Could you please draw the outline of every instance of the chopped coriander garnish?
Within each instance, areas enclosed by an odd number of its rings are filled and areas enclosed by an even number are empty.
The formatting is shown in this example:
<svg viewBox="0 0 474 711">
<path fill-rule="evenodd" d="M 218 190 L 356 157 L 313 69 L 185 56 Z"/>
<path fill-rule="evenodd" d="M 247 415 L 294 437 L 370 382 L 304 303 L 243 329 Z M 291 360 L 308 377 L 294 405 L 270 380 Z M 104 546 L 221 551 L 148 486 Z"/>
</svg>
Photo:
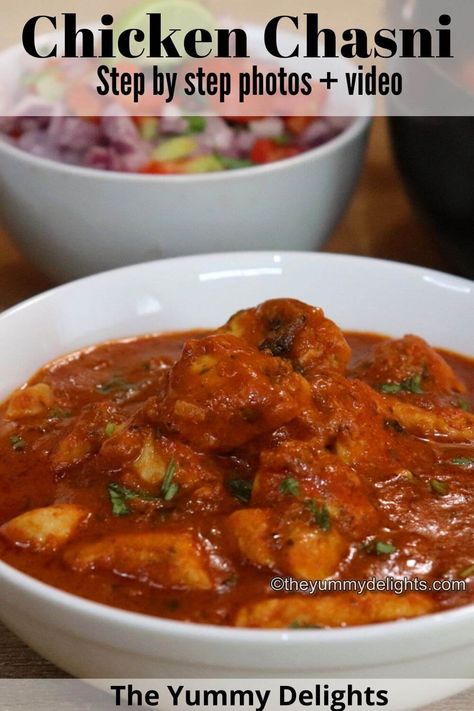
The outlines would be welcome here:
<svg viewBox="0 0 474 711">
<path fill-rule="evenodd" d="M 377 555 L 387 555 L 396 552 L 396 547 L 392 543 L 376 540 L 370 542 L 364 546 L 367 552 L 376 554 Z"/>
<path fill-rule="evenodd" d="M 128 515 L 130 510 L 126 503 L 127 500 L 133 500 L 152 501 L 157 502 L 161 500 L 160 498 L 139 490 L 133 490 L 114 482 L 108 485 L 108 491 L 112 505 L 112 513 L 117 516 Z"/>
<path fill-rule="evenodd" d="M 125 502 L 127 499 L 136 497 L 135 492 L 131 492 L 118 484 L 114 483 L 108 484 L 108 491 L 112 507 L 112 511 L 113 515 L 118 516 L 128 515 L 130 511 Z"/>
<path fill-rule="evenodd" d="M 10 437 L 10 442 L 11 446 L 14 451 L 24 451 L 26 448 L 26 443 L 24 439 L 20 436 L 18 435 L 14 435 Z"/>
<path fill-rule="evenodd" d="M 287 477 L 280 483 L 279 490 L 281 493 L 294 496 L 298 496 L 299 492 L 299 484 L 297 480 L 293 477 Z"/>
<path fill-rule="evenodd" d="M 451 463 L 458 466 L 467 467 L 474 466 L 474 457 L 459 457 L 451 460 Z"/>
<path fill-rule="evenodd" d="M 395 552 L 396 548 L 393 544 L 381 541 L 376 541 L 374 548 L 375 553 L 378 555 L 390 554 Z"/>
<path fill-rule="evenodd" d="M 444 496 L 448 493 L 448 489 L 447 484 L 437 479 L 433 479 L 430 481 L 430 485 L 432 490 L 435 494 L 440 496 Z"/>
<path fill-rule="evenodd" d="M 96 389 L 103 394 L 107 394 L 113 392 L 128 392 L 134 389 L 134 385 L 126 381 L 123 377 L 119 376 L 115 376 L 109 380 L 96 386 Z"/>
<path fill-rule="evenodd" d="M 389 394 L 394 394 L 398 393 L 402 391 L 401 383 L 385 383 L 379 386 L 382 393 Z"/>
<path fill-rule="evenodd" d="M 400 382 L 391 382 L 385 383 L 379 386 L 382 393 L 389 394 L 395 394 L 403 392 L 409 392 L 415 394 L 421 394 L 424 392 L 421 386 L 422 378 L 422 374 L 415 374 L 407 378 Z"/>
<path fill-rule="evenodd" d="M 188 125 L 188 131 L 191 133 L 202 133 L 206 128 L 207 122 L 205 117 L 199 116 L 190 116 L 186 118 Z"/>
<path fill-rule="evenodd" d="M 299 620 L 295 620 L 290 623 L 289 628 L 294 629 L 323 629 L 323 627 L 319 625 L 315 625 L 303 622 Z"/>
<path fill-rule="evenodd" d="M 331 516 L 328 507 L 323 503 L 319 503 L 312 499 L 305 500 L 305 506 L 311 513 L 312 520 L 321 530 L 326 532 L 331 529 Z"/>
<path fill-rule="evenodd" d="M 59 407 L 54 407 L 48 411 L 48 417 L 51 419 L 66 419 L 72 416 L 72 415 L 71 411 L 63 409 Z"/>
<path fill-rule="evenodd" d="M 410 392 L 416 394 L 421 394 L 424 392 L 421 386 L 422 378 L 422 374 L 415 374 L 402 382 L 402 386 L 404 391 Z"/>
<path fill-rule="evenodd" d="M 462 398 L 458 400 L 457 407 L 467 412 L 470 412 L 471 408 L 471 406 L 467 399 Z"/>
<path fill-rule="evenodd" d="M 107 437 L 111 437 L 114 433 L 116 429 L 116 424 L 113 422 L 108 422 L 105 427 L 105 434 Z"/>
<path fill-rule="evenodd" d="M 252 484 L 249 480 L 235 479 L 228 482 L 228 486 L 229 490 L 233 497 L 242 503 L 246 504 L 250 502 L 252 491 Z"/>
<path fill-rule="evenodd" d="M 179 490 L 179 486 L 177 483 L 173 482 L 173 478 L 176 472 L 177 466 L 174 459 L 170 459 L 167 465 L 163 479 L 161 489 L 161 494 L 165 501 L 169 501 L 172 500 Z"/>
<path fill-rule="evenodd" d="M 474 563 L 466 568 L 461 571 L 460 570 L 459 577 L 462 578 L 468 578 L 474 576 Z"/>
</svg>

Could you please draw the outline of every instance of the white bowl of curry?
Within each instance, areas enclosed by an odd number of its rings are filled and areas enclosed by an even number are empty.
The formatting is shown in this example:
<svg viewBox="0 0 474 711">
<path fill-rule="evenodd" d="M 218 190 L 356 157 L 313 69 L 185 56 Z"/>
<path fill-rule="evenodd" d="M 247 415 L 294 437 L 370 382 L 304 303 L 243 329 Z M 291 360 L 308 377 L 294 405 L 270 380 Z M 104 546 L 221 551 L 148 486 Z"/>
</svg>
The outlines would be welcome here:
<svg viewBox="0 0 474 711">
<path fill-rule="evenodd" d="M 473 282 L 416 267 L 347 256 L 267 252 L 200 256 L 143 264 L 94 276 L 50 291 L 0 316 L 0 337 L 7 346 L 2 363 L 0 423 L 0 538 L 1 618 L 32 647 L 73 675 L 84 677 L 251 677 L 438 677 L 441 664 L 446 678 L 471 678 L 473 670 L 474 353 Z M 305 592 L 272 589 L 274 579 L 318 582 L 387 580 L 424 581 L 425 590 Z M 429 687 L 420 701 L 432 699 Z"/>
</svg>

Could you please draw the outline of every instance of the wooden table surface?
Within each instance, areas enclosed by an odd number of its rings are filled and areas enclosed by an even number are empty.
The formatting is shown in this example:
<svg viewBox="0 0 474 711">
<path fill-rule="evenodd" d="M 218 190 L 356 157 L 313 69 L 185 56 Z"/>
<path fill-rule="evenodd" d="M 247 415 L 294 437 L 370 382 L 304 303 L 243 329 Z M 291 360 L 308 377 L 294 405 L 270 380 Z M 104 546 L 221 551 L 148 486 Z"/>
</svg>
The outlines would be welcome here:
<svg viewBox="0 0 474 711">
<path fill-rule="evenodd" d="M 390 144 L 385 120 L 377 119 L 372 132 L 367 161 L 358 187 L 346 216 L 326 246 L 327 251 L 357 254 L 408 262 L 453 272 L 452 267 L 440 252 L 433 235 L 415 215 L 403 189 L 391 155 Z M 0 311 L 51 286 L 51 282 L 34 268 L 16 249 L 5 232 L 0 229 Z M 55 667 L 32 652 L 4 627 L 0 626 L 0 678 L 38 677 L 48 678 L 66 676 Z M 429 711 L 467 711 L 474 708 L 474 694 L 470 692 L 448 702 L 432 707 Z"/>
</svg>

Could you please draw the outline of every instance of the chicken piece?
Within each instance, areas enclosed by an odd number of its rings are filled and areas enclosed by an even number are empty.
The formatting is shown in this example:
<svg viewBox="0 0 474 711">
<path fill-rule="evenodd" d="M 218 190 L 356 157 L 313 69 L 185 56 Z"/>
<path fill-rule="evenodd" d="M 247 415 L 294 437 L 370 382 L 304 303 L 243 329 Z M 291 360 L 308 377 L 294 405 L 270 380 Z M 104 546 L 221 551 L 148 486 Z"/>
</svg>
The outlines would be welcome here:
<svg viewBox="0 0 474 711">
<path fill-rule="evenodd" d="M 41 415 L 48 411 L 53 405 L 55 400 L 54 395 L 50 387 L 44 383 L 40 383 L 19 389 L 12 394 L 7 405 L 6 415 L 7 419 L 14 420 L 19 420 L 30 417 Z"/>
<path fill-rule="evenodd" d="M 433 407 L 433 409 L 426 409 L 393 399 L 390 405 L 392 416 L 408 431 L 420 437 L 435 440 L 439 439 L 446 442 L 474 444 L 474 415 L 454 407 Z"/>
<path fill-rule="evenodd" d="M 466 443 L 474 442 L 474 415 L 455 407 L 441 406 L 429 402 L 424 408 L 392 396 L 382 394 L 358 379 L 349 379 L 334 375 L 316 378 L 312 385 L 314 409 L 311 413 L 314 428 L 318 428 L 322 437 L 347 464 L 376 465 L 378 461 L 395 461 L 393 454 L 397 449 L 398 438 L 413 435 L 429 439 L 442 439 L 449 442 Z M 414 439 L 413 448 L 418 445 Z"/>
<path fill-rule="evenodd" d="M 351 380 L 336 374 L 316 378 L 312 384 L 313 408 L 311 414 L 314 430 L 318 429 L 320 434 L 319 438 L 328 450 L 337 451 L 337 445 L 340 439 L 352 440 L 357 455 L 343 459 L 350 465 L 353 461 L 357 463 L 364 459 L 364 452 L 367 448 L 366 457 L 373 457 L 377 448 L 385 458 L 387 443 L 392 444 L 391 431 L 385 431 L 384 422 L 388 408 L 382 396 L 366 384 L 358 380 Z"/>
<path fill-rule="evenodd" d="M 213 502 L 217 505 L 222 497 L 224 489 L 222 473 L 203 455 L 196 453 L 187 445 L 169 439 L 163 435 L 155 434 L 149 426 L 123 430 L 116 435 L 104 441 L 99 452 L 107 467 L 114 468 L 120 466 L 123 472 L 122 481 L 128 487 L 143 489 L 151 493 L 159 492 L 166 474 L 171 466 L 173 470 L 172 482 L 177 488 L 177 492 L 193 492 L 193 502 L 206 502 L 206 508 Z"/>
<path fill-rule="evenodd" d="M 421 338 L 411 335 L 407 335 L 401 339 L 383 341 L 375 346 L 369 359 L 358 365 L 353 371 L 353 375 L 376 388 L 385 387 L 390 394 L 390 386 L 395 395 L 411 392 L 417 394 L 427 393 L 438 394 L 464 393 L 466 389 L 464 385 L 441 355 L 439 354 Z M 400 391 L 395 390 L 399 385 Z"/>
<path fill-rule="evenodd" d="M 238 611 L 235 620 L 235 625 L 243 627 L 280 628 L 343 627 L 349 625 L 361 625 L 415 617 L 433 612 L 435 608 L 435 602 L 426 594 L 411 592 L 401 595 L 380 592 L 357 595 L 353 593 L 339 593 L 332 595 L 320 595 L 316 597 L 302 596 L 288 596 L 252 602 L 242 606 Z"/>
<path fill-rule="evenodd" d="M 315 446 L 310 442 L 300 442 L 291 440 L 276 447 L 262 452 L 259 467 L 254 482 L 252 494 L 252 505 L 273 505 L 278 502 L 284 502 L 295 498 L 311 506 L 326 505 L 329 514 L 343 532 L 355 538 L 363 538 L 378 522 L 378 515 L 370 501 L 366 489 L 353 469 L 336 456 Z"/>
<path fill-rule="evenodd" d="M 244 509 L 233 513 L 227 520 L 227 529 L 240 554 L 244 560 L 256 566 L 268 568 L 303 579 L 324 579 L 333 574 L 348 552 L 349 546 L 337 530 L 321 530 L 315 522 L 308 523 L 298 519 L 306 517 L 300 507 L 281 513 L 270 509 Z"/>
<path fill-rule="evenodd" d="M 225 564 L 220 571 L 215 562 L 215 558 L 210 551 L 210 546 L 196 534 L 186 531 L 161 530 L 141 533 L 112 535 L 93 542 L 73 547 L 66 551 L 64 557 L 66 561 L 74 570 L 82 572 L 88 570 L 110 570 L 119 575 L 137 579 L 143 582 L 166 588 L 176 588 L 194 590 L 213 590 L 228 572 L 224 574 Z"/>
<path fill-rule="evenodd" d="M 242 509 L 232 513 L 227 520 L 227 529 L 233 542 L 242 558 L 256 566 L 270 568 L 276 568 L 276 552 L 272 546 L 275 523 L 274 511 L 267 509 Z"/>
<path fill-rule="evenodd" d="M 322 530 L 315 521 L 311 524 L 295 521 L 283 527 L 281 558 L 281 570 L 296 578 L 308 580 L 321 580 L 329 577 L 335 573 L 339 565 L 345 558 L 349 552 L 349 544 L 334 527 L 329 531 Z"/>
<path fill-rule="evenodd" d="M 294 299 L 277 299 L 266 301 L 257 307 L 241 311 L 235 314 L 220 331 L 224 333 L 231 333 L 263 351 L 290 360 L 294 368 L 310 380 L 315 373 L 325 371 L 344 372 L 351 357 L 350 348 L 342 332 L 333 322 L 326 318 L 322 310 Z"/>
<path fill-rule="evenodd" d="M 58 443 L 52 452 L 51 459 L 54 470 L 60 471 L 68 467 L 79 463 L 88 457 L 98 452 L 102 443 L 108 436 L 107 427 L 113 425 L 116 429 L 123 422 L 124 417 L 113 403 L 109 401 L 98 404 L 94 403 L 85 407 L 79 417 L 74 420 L 64 436 Z"/>
<path fill-rule="evenodd" d="M 293 419 L 310 400 L 310 386 L 303 377 L 293 371 L 290 365 L 281 359 L 262 353 L 233 335 L 212 335 L 201 339 L 192 339 L 186 344 L 181 359 L 171 368 L 168 392 L 163 400 L 155 399 L 149 404 L 147 410 L 149 418 L 168 432 L 175 433 L 201 451 L 229 452 L 265 432 L 273 430 Z"/>
<path fill-rule="evenodd" d="M 314 408 L 312 412 L 313 428 L 319 430 L 320 446 L 334 453 L 349 466 L 387 469 L 387 461 L 400 468 L 394 455 L 402 439 L 405 444 L 407 434 L 396 418 L 387 399 L 368 385 L 358 380 L 351 380 L 335 374 L 314 379 L 312 386 Z"/>
<path fill-rule="evenodd" d="M 5 523 L 0 529 L 0 533 L 10 541 L 19 546 L 37 551 L 46 551 L 53 552 L 68 542 L 74 534 L 81 523 L 85 522 L 90 513 L 75 504 L 56 504 L 28 511 Z"/>
</svg>

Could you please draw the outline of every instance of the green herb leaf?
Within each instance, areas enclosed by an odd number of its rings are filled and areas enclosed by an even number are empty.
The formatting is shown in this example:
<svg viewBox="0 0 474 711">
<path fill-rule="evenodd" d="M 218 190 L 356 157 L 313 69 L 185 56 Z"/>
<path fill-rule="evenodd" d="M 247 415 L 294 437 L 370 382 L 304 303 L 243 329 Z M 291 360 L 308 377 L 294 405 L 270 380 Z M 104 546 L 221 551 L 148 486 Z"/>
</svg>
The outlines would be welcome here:
<svg viewBox="0 0 474 711">
<path fill-rule="evenodd" d="M 24 439 L 20 436 L 18 435 L 14 435 L 10 437 L 10 442 L 11 446 L 14 451 L 24 451 L 26 448 L 26 443 Z"/>
<path fill-rule="evenodd" d="M 174 459 L 170 459 L 166 468 L 162 483 L 161 490 L 161 494 L 165 501 L 169 501 L 172 500 L 179 490 L 179 485 L 172 481 L 177 469 L 177 466 Z"/>
<path fill-rule="evenodd" d="M 126 381 L 123 377 L 119 376 L 115 376 L 109 380 L 96 386 L 96 389 L 103 394 L 107 394 L 113 392 L 128 392 L 134 390 L 136 386 L 133 384 Z"/>
<path fill-rule="evenodd" d="M 379 386 L 379 388 L 382 393 L 389 394 L 394 394 L 398 393 L 402 391 L 402 388 L 401 383 L 385 383 Z"/>
<path fill-rule="evenodd" d="M 62 419 L 66 419 L 72 416 L 72 412 L 68 410 L 65 410 L 59 407 L 52 407 L 48 412 L 48 419 L 56 419 L 60 420 Z"/>
<path fill-rule="evenodd" d="M 290 140 L 289 136 L 285 134 L 283 134 L 273 138 L 274 143 L 278 145 L 279 146 L 287 146 Z"/>
<path fill-rule="evenodd" d="M 189 133 L 202 133 L 206 129 L 207 121 L 205 117 L 201 116 L 191 116 L 186 118 L 188 125 L 188 129 Z"/>
<path fill-rule="evenodd" d="M 460 578 L 468 578 L 474 576 L 474 564 L 472 564 L 460 572 L 459 575 Z"/>
<path fill-rule="evenodd" d="M 416 374 L 411 377 L 407 379 L 402 382 L 402 387 L 404 391 L 409 392 L 416 394 L 421 394 L 424 392 L 421 386 L 422 378 L 422 374 Z"/>
<path fill-rule="evenodd" d="M 110 422 L 106 424 L 105 429 L 105 434 L 107 437 L 111 437 L 114 433 L 116 429 L 116 425 L 114 422 Z"/>
<path fill-rule="evenodd" d="M 252 484 L 249 480 L 235 479 L 228 482 L 228 487 L 230 492 L 233 497 L 242 503 L 246 504 L 250 502 L 252 491 Z"/>
<path fill-rule="evenodd" d="M 396 548 L 392 543 L 377 540 L 373 540 L 364 545 L 367 552 L 372 553 L 378 555 L 387 555 L 396 552 Z"/>
<path fill-rule="evenodd" d="M 433 479 L 430 481 L 430 485 L 433 492 L 434 493 L 439 496 L 444 496 L 448 493 L 448 489 L 447 484 L 437 479 Z"/>
<path fill-rule="evenodd" d="M 218 158 L 222 164 L 225 169 L 230 170 L 240 169 L 247 168 L 253 166 L 252 160 L 245 159 L 241 159 L 233 158 L 219 154 L 218 153 Z"/>
<path fill-rule="evenodd" d="M 467 412 L 471 412 L 471 406 L 468 400 L 462 398 L 458 400 L 457 407 Z"/>
<path fill-rule="evenodd" d="M 323 629 L 323 627 L 319 625 L 315 625 L 303 622 L 299 620 L 295 620 L 290 623 L 289 628 L 294 629 Z"/>
<path fill-rule="evenodd" d="M 128 515 L 130 511 L 125 502 L 125 499 L 128 498 L 123 492 L 117 490 L 118 484 L 110 484 L 108 487 L 108 491 L 110 499 L 112 506 L 112 511 L 113 515 L 117 516 L 121 516 Z"/>
<path fill-rule="evenodd" d="M 398 383 L 394 382 L 385 383 L 379 386 L 379 389 L 386 394 L 395 394 L 403 392 L 409 392 L 415 394 L 421 394 L 424 392 L 421 386 L 422 379 L 422 375 L 418 373 L 411 376 Z"/>
<path fill-rule="evenodd" d="M 396 551 L 396 547 L 393 544 L 381 541 L 377 541 L 374 548 L 376 555 L 382 555 L 394 553 Z"/>
<path fill-rule="evenodd" d="M 455 465 L 465 467 L 469 467 L 474 466 L 474 457 L 459 457 L 451 460 L 451 463 Z"/>
<path fill-rule="evenodd" d="M 331 522 L 331 516 L 328 507 L 323 503 L 319 503 L 312 499 L 305 500 L 305 506 L 311 513 L 313 522 L 323 531 L 327 532 L 331 530 L 332 523 Z"/>
<path fill-rule="evenodd" d="M 130 510 L 126 504 L 126 500 L 160 501 L 159 497 L 137 490 L 133 490 L 114 482 L 108 485 L 108 491 L 112 505 L 112 511 L 114 515 L 120 516 L 129 514 Z"/>
<path fill-rule="evenodd" d="M 280 483 L 279 490 L 281 493 L 294 496 L 298 496 L 299 492 L 299 482 L 293 477 L 287 477 Z"/>
</svg>

